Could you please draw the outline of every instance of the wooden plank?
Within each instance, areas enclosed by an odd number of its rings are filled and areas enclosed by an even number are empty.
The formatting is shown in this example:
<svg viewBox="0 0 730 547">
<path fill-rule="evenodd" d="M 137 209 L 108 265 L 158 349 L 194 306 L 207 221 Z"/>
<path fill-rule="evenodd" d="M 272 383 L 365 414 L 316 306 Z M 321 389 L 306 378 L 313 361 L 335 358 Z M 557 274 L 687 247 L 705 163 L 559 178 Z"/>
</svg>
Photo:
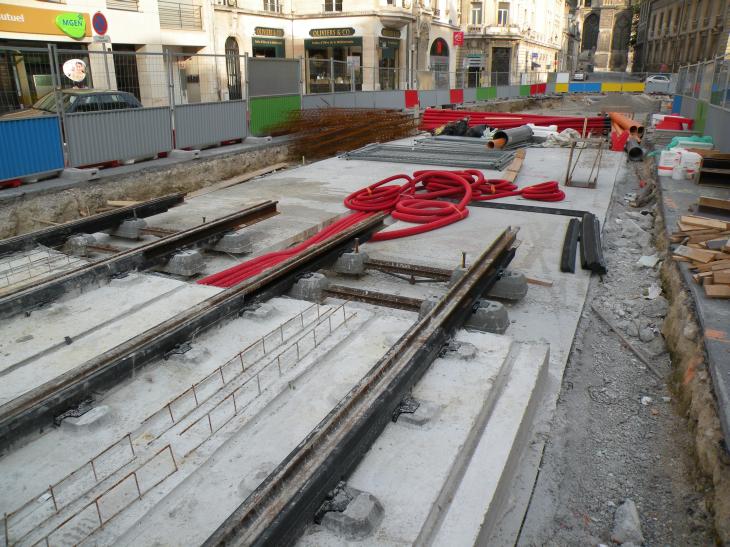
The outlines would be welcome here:
<svg viewBox="0 0 730 547">
<path fill-rule="evenodd" d="M 193 198 L 233 186 L 237 185 L 262 175 L 287 167 L 288 163 L 282 162 L 264 168 L 239 175 L 188 194 L 186 198 Z"/>
<path fill-rule="evenodd" d="M 681 233 L 686 234 L 687 232 L 691 232 L 695 234 L 698 233 L 708 233 L 708 230 L 704 229 L 704 231 L 700 226 L 696 226 L 681 222 L 678 222 L 677 224 Z"/>
<path fill-rule="evenodd" d="M 715 252 L 714 259 L 716 261 L 721 261 L 730 259 L 730 254 L 722 252 Z"/>
<path fill-rule="evenodd" d="M 706 263 L 713 261 L 717 252 L 691 248 L 690 247 L 679 245 L 674 251 L 674 255 L 685 257 L 697 262 Z"/>
<path fill-rule="evenodd" d="M 521 168 L 525 158 L 526 152 L 524 148 L 518 149 L 515 153 L 515 159 L 511 163 L 506 169 L 504 173 L 503 179 L 508 181 L 512 183 L 514 182 Z"/>
<path fill-rule="evenodd" d="M 552 280 L 548 280 L 531 277 L 526 277 L 526 280 L 528 284 L 538 285 L 540 286 L 551 287 L 553 286 L 553 282 Z"/>
<path fill-rule="evenodd" d="M 713 282 L 716 284 L 730 284 L 730 270 L 721 270 L 713 272 Z"/>
<path fill-rule="evenodd" d="M 720 261 L 715 261 L 708 263 L 698 265 L 697 269 L 700 271 L 710 271 L 728 268 L 730 268 L 730 260 L 724 260 Z"/>
<path fill-rule="evenodd" d="M 713 231 L 714 232 L 709 234 L 693 235 L 689 235 L 689 243 L 696 243 L 707 242 L 715 240 L 718 240 L 719 237 L 721 241 L 727 240 L 727 237 L 721 237 L 730 235 L 730 231 L 721 232 Z"/>
<path fill-rule="evenodd" d="M 704 287 L 706 296 L 710 298 L 730 298 L 730 285 L 726 285 L 724 284 L 720 285 L 716 285 L 705 285 Z"/>
<path fill-rule="evenodd" d="M 140 203 L 140 201 L 132 200 L 107 200 L 106 204 L 110 207 L 123 207 L 132 206 Z"/>
<path fill-rule="evenodd" d="M 722 210 L 730 212 L 730 200 L 725 199 L 701 196 L 698 201 L 699 208 L 705 208 Z"/>
<path fill-rule="evenodd" d="M 705 228 L 713 228 L 725 231 L 730 229 L 729 223 L 720 220 L 702 217 L 687 215 L 689 216 L 682 216 L 680 220 L 681 224 L 699 226 Z"/>
</svg>

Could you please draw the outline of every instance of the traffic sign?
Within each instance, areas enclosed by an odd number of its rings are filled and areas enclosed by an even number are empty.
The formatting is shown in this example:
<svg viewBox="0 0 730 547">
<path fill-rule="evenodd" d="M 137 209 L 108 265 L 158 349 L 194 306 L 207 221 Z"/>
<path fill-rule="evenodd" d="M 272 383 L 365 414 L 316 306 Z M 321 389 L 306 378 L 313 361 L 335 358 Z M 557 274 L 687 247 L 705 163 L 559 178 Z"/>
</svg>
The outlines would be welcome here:
<svg viewBox="0 0 730 547">
<path fill-rule="evenodd" d="M 94 30 L 97 34 L 101 36 L 105 35 L 108 29 L 108 23 L 106 17 L 100 12 L 96 12 L 92 18 L 92 25 Z"/>
</svg>

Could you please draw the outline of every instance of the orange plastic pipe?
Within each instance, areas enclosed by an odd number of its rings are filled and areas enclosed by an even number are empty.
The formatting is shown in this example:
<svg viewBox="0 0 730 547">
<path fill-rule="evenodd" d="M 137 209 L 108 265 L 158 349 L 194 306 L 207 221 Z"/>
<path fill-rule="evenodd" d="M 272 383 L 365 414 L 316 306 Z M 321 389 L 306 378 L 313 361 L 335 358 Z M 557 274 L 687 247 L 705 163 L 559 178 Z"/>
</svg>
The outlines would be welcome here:
<svg viewBox="0 0 730 547">
<path fill-rule="evenodd" d="M 500 149 L 504 147 L 507 141 L 504 137 L 499 139 L 495 139 L 487 142 L 487 147 L 491 149 Z"/>
<path fill-rule="evenodd" d="M 623 129 L 627 130 L 633 135 L 643 136 L 644 132 L 644 127 L 638 124 L 630 118 L 620 113 L 616 112 L 610 112 L 609 116 L 612 122 L 614 122 L 618 125 Z"/>
</svg>

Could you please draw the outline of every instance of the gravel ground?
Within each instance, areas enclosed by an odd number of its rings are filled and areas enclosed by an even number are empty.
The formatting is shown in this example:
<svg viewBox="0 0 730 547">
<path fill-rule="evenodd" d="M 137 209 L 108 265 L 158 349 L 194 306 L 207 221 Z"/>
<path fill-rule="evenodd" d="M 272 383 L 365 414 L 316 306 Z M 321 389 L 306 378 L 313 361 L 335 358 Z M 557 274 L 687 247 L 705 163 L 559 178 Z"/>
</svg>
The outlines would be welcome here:
<svg viewBox="0 0 730 547">
<path fill-rule="evenodd" d="M 707 511 L 704 492 L 709 486 L 700 479 L 693 460 L 691 436 L 667 386 L 670 359 L 659 330 L 668 304 L 661 295 L 651 299 L 644 297 L 659 285 L 658 265 L 650 269 L 636 264 L 639 257 L 656 253 L 651 240 L 653 217 L 628 206 L 625 194 L 639 191 L 638 175 L 632 174 L 626 180 L 618 181 L 607 223 L 603 231 L 603 247 L 609 273 L 601 279 L 594 277 L 564 377 L 555 415 L 533 495 L 518 545 L 589 545 L 610 544 L 615 511 L 628 498 L 637 505 L 645 545 L 707 546 L 715 544 L 711 517 Z M 618 327 L 631 343 L 650 356 L 649 362 L 663 376 L 659 380 L 621 341 L 615 333 L 590 307 L 595 307 Z M 650 204 L 645 210 L 655 212 Z"/>
</svg>

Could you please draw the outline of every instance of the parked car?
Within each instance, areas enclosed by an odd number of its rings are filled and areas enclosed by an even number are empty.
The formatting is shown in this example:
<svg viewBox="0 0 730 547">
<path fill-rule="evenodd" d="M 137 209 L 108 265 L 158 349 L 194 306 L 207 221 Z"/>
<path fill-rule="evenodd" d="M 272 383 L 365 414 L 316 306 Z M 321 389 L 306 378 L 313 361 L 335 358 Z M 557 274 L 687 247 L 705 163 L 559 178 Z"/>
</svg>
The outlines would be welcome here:
<svg viewBox="0 0 730 547">
<path fill-rule="evenodd" d="M 575 72 L 573 76 L 573 81 L 584 81 L 588 80 L 588 74 L 584 72 Z"/>
<path fill-rule="evenodd" d="M 65 89 L 61 91 L 63 110 L 66 113 L 93 112 L 100 111 L 129 109 L 143 107 L 136 97 L 130 93 L 122 91 L 90 89 Z M 19 110 L 0 116 L 0 119 L 19 119 L 53 114 L 57 114 L 56 93 L 52 92 L 42 97 L 30 108 Z"/>
<path fill-rule="evenodd" d="M 670 78 L 668 76 L 664 75 L 651 75 L 646 78 L 645 83 L 668 83 L 670 82 Z"/>
</svg>

